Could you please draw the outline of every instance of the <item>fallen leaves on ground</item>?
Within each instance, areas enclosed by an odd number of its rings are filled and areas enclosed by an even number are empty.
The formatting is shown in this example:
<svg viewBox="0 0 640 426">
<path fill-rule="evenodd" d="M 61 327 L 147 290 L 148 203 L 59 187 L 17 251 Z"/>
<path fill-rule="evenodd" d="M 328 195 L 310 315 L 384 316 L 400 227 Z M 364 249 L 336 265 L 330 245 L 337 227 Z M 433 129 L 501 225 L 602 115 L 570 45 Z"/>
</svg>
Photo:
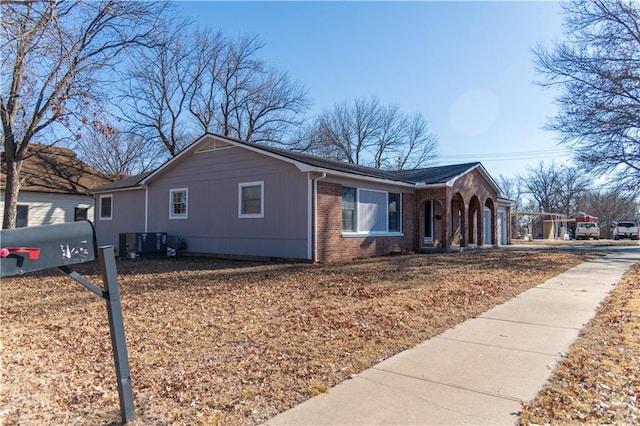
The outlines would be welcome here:
<svg viewBox="0 0 640 426">
<path fill-rule="evenodd" d="M 450 254 L 397 256 L 326 265 L 234 262 L 202 258 L 175 258 L 117 262 L 131 369 L 137 419 L 133 424 L 147 425 L 182 424 L 257 424 L 345 380 L 380 361 L 479 314 L 595 254 L 526 249 L 520 250 L 482 250 Z M 0 421 L 4 424 L 105 424 L 119 421 L 120 414 L 105 302 L 63 274 L 53 271 L 1 280 L 2 385 L 0 391 Z M 101 282 L 96 265 L 82 265 L 76 269 L 95 283 Z"/>
<path fill-rule="evenodd" d="M 639 424 L 640 374 L 640 265 L 636 264 L 625 275 L 608 298 L 600 307 L 595 318 L 585 327 L 565 358 L 559 363 L 547 384 L 531 403 L 523 404 L 520 424 L 573 424 L 577 423 L 600 424 Z"/>
</svg>

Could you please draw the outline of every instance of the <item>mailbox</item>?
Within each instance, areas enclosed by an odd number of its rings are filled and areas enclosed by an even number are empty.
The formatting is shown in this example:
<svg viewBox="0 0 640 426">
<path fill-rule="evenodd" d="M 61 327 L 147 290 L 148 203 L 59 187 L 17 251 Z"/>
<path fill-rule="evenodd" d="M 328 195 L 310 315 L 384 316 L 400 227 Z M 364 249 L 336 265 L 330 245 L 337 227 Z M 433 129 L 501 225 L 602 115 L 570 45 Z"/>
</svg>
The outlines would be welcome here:
<svg viewBox="0 0 640 426">
<path fill-rule="evenodd" d="M 108 318 L 116 372 L 121 415 L 123 424 L 135 419 L 135 411 L 121 305 L 113 246 L 103 246 L 97 251 L 94 226 L 88 220 L 70 223 L 13 229 L 0 231 L 0 276 L 9 276 L 52 268 L 57 268 L 93 292 L 107 301 Z M 101 289 L 67 266 L 92 261 L 99 257 L 105 289 Z"/>
<path fill-rule="evenodd" d="M 12 229 L 0 231 L 0 276 L 9 276 L 92 261 L 96 259 L 97 252 L 94 227 L 90 221 L 79 221 L 77 222 Z"/>
</svg>

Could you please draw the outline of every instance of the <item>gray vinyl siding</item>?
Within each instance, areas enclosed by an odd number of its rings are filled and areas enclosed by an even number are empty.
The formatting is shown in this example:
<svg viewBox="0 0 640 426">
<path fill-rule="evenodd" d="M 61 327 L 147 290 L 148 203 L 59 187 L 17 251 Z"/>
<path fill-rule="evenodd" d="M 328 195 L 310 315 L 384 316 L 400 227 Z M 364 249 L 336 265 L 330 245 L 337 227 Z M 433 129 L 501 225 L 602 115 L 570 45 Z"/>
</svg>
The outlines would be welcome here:
<svg viewBox="0 0 640 426">
<path fill-rule="evenodd" d="M 167 232 L 170 238 L 182 237 L 187 242 L 187 252 L 308 259 L 309 255 L 309 181 L 306 174 L 301 172 L 291 164 L 243 149 L 234 147 L 193 154 L 156 177 L 149 183 L 149 232 Z M 239 183 L 264 182 L 264 218 L 239 218 Z M 188 194 L 187 219 L 169 219 L 169 199 L 170 189 L 187 188 Z"/>
<path fill-rule="evenodd" d="M 18 205 L 28 205 L 28 226 L 35 226 L 73 222 L 76 207 L 87 208 L 87 220 L 93 220 L 93 211 L 94 201 L 92 197 L 83 195 L 44 193 L 21 191 L 18 198 Z M 0 200 L 0 212 L 4 207 L 4 191 L 2 191 L 2 196 Z"/>
<path fill-rule="evenodd" d="M 120 233 L 141 232 L 145 232 L 144 226 L 145 206 L 145 191 L 142 189 L 96 194 L 96 206 L 95 219 L 94 224 L 96 229 L 97 241 L 98 246 L 107 245 L 112 245 L 118 250 Z M 104 220 L 100 219 L 99 204 L 100 195 L 112 195 L 112 220 Z"/>
</svg>

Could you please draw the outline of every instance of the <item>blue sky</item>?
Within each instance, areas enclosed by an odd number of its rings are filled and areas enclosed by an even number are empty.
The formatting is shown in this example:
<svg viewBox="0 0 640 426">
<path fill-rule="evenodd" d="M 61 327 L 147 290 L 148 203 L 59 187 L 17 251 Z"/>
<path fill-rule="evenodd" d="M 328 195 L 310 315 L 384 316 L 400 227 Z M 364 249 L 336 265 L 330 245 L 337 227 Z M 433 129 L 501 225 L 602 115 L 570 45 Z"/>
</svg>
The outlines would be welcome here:
<svg viewBox="0 0 640 426">
<path fill-rule="evenodd" d="M 562 37 L 560 5 L 555 2 L 485 1 L 359 2 L 235 2 L 196 1 L 178 3 L 183 15 L 193 17 L 200 25 L 222 30 L 229 37 L 241 34 L 258 34 L 265 44 L 260 56 L 266 61 L 288 72 L 292 78 L 305 85 L 314 103 L 312 113 L 318 113 L 338 102 L 376 95 L 385 104 L 398 104 L 406 113 L 420 112 L 440 139 L 440 165 L 480 160 L 494 178 L 502 175 L 510 178 L 543 161 L 571 165 L 568 151 L 557 144 L 554 134 L 540 128 L 555 113 L 554 92 L 537 86 L 531 49 L 539 42 L 549 46 L 552 41 Z"/>
</svg>

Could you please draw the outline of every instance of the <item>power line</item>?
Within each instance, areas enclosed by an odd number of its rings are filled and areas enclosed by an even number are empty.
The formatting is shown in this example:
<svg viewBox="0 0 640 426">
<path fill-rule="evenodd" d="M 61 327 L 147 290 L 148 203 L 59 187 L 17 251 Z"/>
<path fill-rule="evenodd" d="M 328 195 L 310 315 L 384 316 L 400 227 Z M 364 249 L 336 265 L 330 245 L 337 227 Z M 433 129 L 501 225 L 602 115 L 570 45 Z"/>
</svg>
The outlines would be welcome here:
<svg viewBox="0 0 640 426">
<path fill-rule="evenodd" d="M 569 156 L 570 152 L 568 149 L 560 148 L 559 149 L 528 151 L 511 152 L 489 153 L 467 154 L 460 154 L 442 155 L 438 158 L 445 160 L 459 160 L 468 159 L 472 160 L 495 161 L 518 160 L 548 158 L 556 158 L 560 156 Z"/>
</svg>

